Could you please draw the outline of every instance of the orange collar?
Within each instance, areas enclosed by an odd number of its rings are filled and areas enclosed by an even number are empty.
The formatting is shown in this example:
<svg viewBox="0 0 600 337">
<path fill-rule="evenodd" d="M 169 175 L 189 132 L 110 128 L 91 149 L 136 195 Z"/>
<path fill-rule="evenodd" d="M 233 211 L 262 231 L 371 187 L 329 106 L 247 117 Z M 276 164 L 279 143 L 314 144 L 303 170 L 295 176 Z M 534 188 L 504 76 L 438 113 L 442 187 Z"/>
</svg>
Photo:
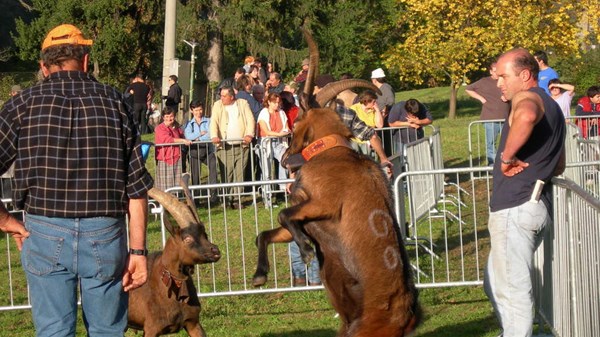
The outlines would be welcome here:
<svg viewBox="0 0 600 337">
<path fill-rule="evenodd" d="M 323 137 L 315 141 L 302 150 L 302 156 L 307 162 L 313 157 L 318 154 L 329 149 L 342 146 L 343 147 L 351 148 L 349 141 L 345 138 L 336 134 Z"/>
</svg>

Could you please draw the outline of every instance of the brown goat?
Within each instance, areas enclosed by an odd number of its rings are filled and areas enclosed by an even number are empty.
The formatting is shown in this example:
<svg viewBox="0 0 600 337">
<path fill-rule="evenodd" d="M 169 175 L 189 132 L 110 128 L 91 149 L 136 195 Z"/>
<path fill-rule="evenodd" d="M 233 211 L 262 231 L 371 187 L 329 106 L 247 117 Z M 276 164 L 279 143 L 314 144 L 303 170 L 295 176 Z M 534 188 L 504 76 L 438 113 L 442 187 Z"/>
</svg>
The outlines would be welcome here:
<svg viewBox="0 0 600 337">
<path fill-rule="evenodd" d="M 201 308 L 196 289 L 191 275 L 196 264 L 211 263 L 218 261 L 220 257 L 219 249 L 208 240 L 204 226 L 198 217 L 194 209 L 186 187 L 184 187 L 188 201 L 188 205 L 181 203 L 172 195 L 153 188 L 148 192 L 149 196 L 159 202 L 173 217 L 177 222 L 178 226 L 173 226 L 165 216 L 164 220 L 165 226 L 171 235 L 167 241 L 163 251 L 153 253 L 148 256 L 148 280 L 145 285 L 132 291 L 129 296 L 128 326 L 134 329 L 143 330 L 145 337 L 152 337 L 177 332 L 184 328 L 191 337 L 205 337 L 206 333 L 198 321 Z"/>
<path fill-rule="evenodd" d="M 352 135 L 333 109 L 311 108 L 295 124 L 294 135 L 284 161 L 290 165 L 300 156 L 302 161 L 306 161 L 298 172 L 291 190 L 291 207 L 281 210 L 278 220 L 282 227 L 260 233 L 256 241 L 258 248 L 258 265 L 253 280 L 255 287 L 266 283 L 269 266 L 267 247 L 269 243 L 294 241 L 298 243 L 303 260 L 308 263 L 315 253 L 311 243 L 316 247 L 316 255 L 320 262 L 322 279 L 331 303 L 340 316 L 341 324 L 337 337 L 398 337 L 405 336 L 414 330 L 419 322 L 421 313 L 410 265 L 394 214 L 389 182 L 380 166 L 371 159 L 352 150 L 349 144 Z M 331 93 L 324 97 L 311 97 L 310 89 L 304 95 L 320 106 L 336 95 Z M 312 38 L 307 36 L 310 50 Z"/>
<path fill-rule="evenodd" d="M 419 321 L 420 312 L 409 262 L 402 242 L 394 215 L 388 181 L 379 165 L 368 157 L 357 153 L 347 146 L 351 134 L 334 111 L 327 109 L 311 109 L 296 125 L 293 139 L 287 154 L 292 155 L 300 153 L 315 141 L 333 135 L 338 145 L 317 153 L 302 166 L 292 187 L 292 206 L 281 211 L 279 215 L 280 228 L 260 233 L 257 239 L 259 250 L 259 261 L 253 282 L 255 286 L 264 285 L 269 267 L 267 245 L 272 242 L 289 242 L 292 238 L 298 243 L 304 261 L 308 262 L 315 254 L 310 242 L 315 244 L 321 268 L 321 277 L 333 306 L 343 322 L 337 336 L 370 337 L 380 336 L 393 337 L 404 336 L 413 330 Z"/>
</svg>

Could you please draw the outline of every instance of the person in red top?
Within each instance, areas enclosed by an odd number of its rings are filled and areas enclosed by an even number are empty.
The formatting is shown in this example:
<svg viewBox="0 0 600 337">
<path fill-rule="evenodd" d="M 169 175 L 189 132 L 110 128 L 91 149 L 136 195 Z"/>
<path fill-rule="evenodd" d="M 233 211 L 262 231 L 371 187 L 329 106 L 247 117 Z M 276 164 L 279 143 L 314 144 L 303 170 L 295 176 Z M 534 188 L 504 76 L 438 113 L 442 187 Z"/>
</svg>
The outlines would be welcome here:
<svg viewBox="0 0 600 337">
<path fill-rule="evenodd" d="M 600 86 L 591 86 L 587 91 L 586 96 L 583 97 L 578 101 L 575 115 L 577 116 L 584 117 L 594 115 L 600 115 Z M 581 129 L 583 138 L 594 137 L 599 137 L 598 128 L 600 118 L 586 118 L 584 119 L 578 119 L 577 124 Z"/>
<path fill-rule="evenodd" d="M 185 139 L 183 132 L 175 119 L 175 109 L 170 106 L 166 106 L 161 115 L 163 122 L 156 127 L 155 132 L 156 156 L 156 172 L 155 187 L 163 191 L 171 187 L 178 186 L 180 177 L 182 172 L 182 153 L 180 145 L 172 146 L 163 144 L 173 143 L 184 144 L 188 146 L 191 144 L 191 140 Z"/>
<path fill-rule="evenodd" d="M 295 99 L 292 93 L 288 91 L 284 91 L 280 94 L 281 102 L 281 108 L 285 113 L 287 117 L 287 123 L 289 130 L 293 130 L 293 126 L 295 121 L 298 116 L 299 112 L 299 108 L 296 104 Z"/>
</svg>

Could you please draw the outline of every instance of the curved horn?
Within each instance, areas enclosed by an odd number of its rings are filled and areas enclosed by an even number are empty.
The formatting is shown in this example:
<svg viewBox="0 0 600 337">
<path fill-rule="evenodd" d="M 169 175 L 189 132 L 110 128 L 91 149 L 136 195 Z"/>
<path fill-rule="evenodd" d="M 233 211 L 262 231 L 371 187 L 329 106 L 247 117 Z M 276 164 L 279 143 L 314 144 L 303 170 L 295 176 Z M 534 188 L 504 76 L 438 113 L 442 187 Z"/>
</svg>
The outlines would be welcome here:
<svg viewBox="0 0 600 337">
<path fill-rule="evenodd" d="M 176 221 L 180 228 L 184 228 L 188 227 L 192 223 L 196 223 L 194 216 L 191 213 L 187 205 L 183 204 L 179 200 L 169 193 L 164 192 L 155 188 L 153 188 L 148 191 L 148 195 L 153 199 L 159 202 L 173 217 Z"/>
<path fill-rule="evenodd" d="M 309 52 L 309 67 L 303 91 L 304 95 L 304 104 L 307 111 L 310 104 L 309 102 L 312 98 L 314 87 L 314 83 L 318 70 L 319 57 L 319 53 L 318 48 L 311 34 L 305 26 L 304 24 L 301 29 L 308 46 Z"/>
<path fill-rule="evenodd" d="M 381 95 L 381 91 L 372 83 L 368 81 L 360 79 L 347 79 L 330 83 L 320 90 L 316 96 L 316 101 L 318 102 L 319 106 L 323 107 L 340 93 L 345 90 L 352 88 L 358 87 L 370 89 Z"/>
</svg>

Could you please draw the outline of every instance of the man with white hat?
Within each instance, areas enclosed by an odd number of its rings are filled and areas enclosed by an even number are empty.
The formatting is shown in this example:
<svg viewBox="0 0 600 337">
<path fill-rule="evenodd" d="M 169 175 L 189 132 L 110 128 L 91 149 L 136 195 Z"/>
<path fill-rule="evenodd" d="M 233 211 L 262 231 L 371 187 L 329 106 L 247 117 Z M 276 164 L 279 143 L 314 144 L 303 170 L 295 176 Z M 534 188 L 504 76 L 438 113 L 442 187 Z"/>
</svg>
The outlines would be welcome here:
<svg viewBox="0 0 600 337">
<path fill-rule="evenodd" d="M 382 68 L 378 68 L 372 71 L 371 78 L 372 83 L 379 88 L 382 93 L 381 95 L 378 95 L 377 102 L 378 106 L 380 110 L 384 115 L 388 114 L 392 106 L 395 102 L 395 97 L 393 89 L 385 80 L 385 74 Z"/>
<path fill-rule="evenodd" d="M 378 68 L 372 71 L 371 78 L 372 83 L 380 89 L 381 95 L 377 94 L 377 104 L 384 118 L 384 128 L 389 126 L 388 117 L 392 107 L 395 102 L 395 95 L 391 85 L 385 82 L 385 74 L 382 68 Z M 383 144 L 383 145 L 387 155 L 391 155 L 392 141 L 392 134 L 390 130 L 379 131 Z"/>
<path fill-rule="evenodd" d="M 36 336 L 76 336 L 77 294 L 79 290 L 86 329 L 89 336 L 122 336 L 127 325 L 128 291 L 143 285 L 147 278 L 146 242 L 147 192 L 152 186 L 152 178 L 145 169 L 137 127 L 120 91 L 100 83 L 87 72 L 91 40 L 85 39 L 81 31 L 73 25 L 63 24 L 51 30 L 43 41 L 40 65 L 44 78 L 41 82 L 11 98 L 0 110 L 0 174 L 5 172 L 15 162 L 13 198 L 16 207 L 25 211 L 24 223 L 16 219 L 0 204 L 0 229 L 12 236 L 21 252 L 21 262 L 27 278 Z"/>
</svg>

